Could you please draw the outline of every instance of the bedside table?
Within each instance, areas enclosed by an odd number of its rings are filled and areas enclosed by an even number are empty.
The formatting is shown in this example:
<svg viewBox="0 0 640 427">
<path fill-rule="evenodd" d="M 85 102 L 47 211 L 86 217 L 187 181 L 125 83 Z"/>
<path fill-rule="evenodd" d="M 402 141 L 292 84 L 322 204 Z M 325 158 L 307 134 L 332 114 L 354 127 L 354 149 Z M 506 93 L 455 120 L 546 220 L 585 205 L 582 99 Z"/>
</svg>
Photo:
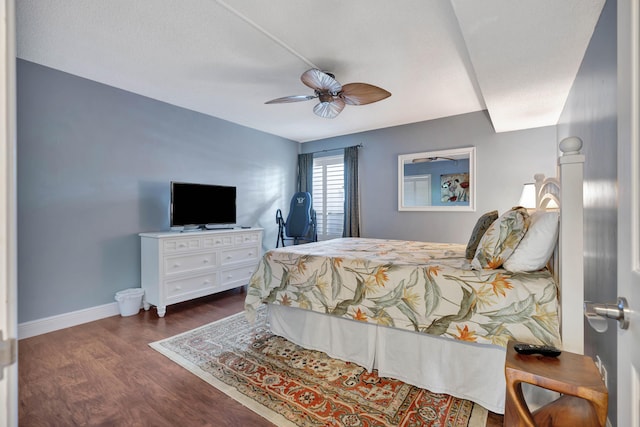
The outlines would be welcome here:
<svg viewBox="0 0 640 427">
<path fill-rule="evenodd" d="M 608 403 L 608 392 L 593 360 L 589 357 L 563 351 L 561 355 L 556 358 L 537 355 L 520 355 L 512 348 L 516 341 L 509 341 L 507 348 L 505 367 L 506 387 L 506 396 L 504 425 L 510 427 L 535 427 L 558 426 L 605 427 Z M 527 383 L 560 393 L 564 396 L 544 406 L 531 414 L 525 402 L 520 383 Z"/>
</svg>

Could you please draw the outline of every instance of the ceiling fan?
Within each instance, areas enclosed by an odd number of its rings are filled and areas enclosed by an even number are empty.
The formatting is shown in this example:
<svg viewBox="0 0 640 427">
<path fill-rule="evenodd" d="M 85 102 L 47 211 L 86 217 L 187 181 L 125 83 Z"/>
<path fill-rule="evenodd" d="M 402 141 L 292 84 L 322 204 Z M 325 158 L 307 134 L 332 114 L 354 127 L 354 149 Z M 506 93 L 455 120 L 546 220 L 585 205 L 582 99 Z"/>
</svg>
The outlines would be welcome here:
<svg viewBox="0 0 640 427">
<path fill-rule="evenodd" d="M 457 159 L 446 157 L 436 156 L 438 157 L 430 157 L 416 158 L 412 160 L 412 163 L 418 163 L 431 162 L 441 160 L 457 161 Z"/>
<path fill-rule="evenodd" d="M 314 68 L 303 73 L 301 77 L 302 82 L 307 86 L 314 89 L 315 95 L 302 95 L 288 96 L 267 101 L 266 104 L 288 103 L 311 100 L 319 97 L 320 103 L 314 106 L 313 110 L 316 115 L 325 118 L 334 118 L 344 109 L 345 105 L 364 105 L 379 101 L 392 95 L 391 93 L 379 87 L 370 84 L 362 83 L 350 83 L 343 86 L 336 80 L 334 75 Z"/>
</svg>

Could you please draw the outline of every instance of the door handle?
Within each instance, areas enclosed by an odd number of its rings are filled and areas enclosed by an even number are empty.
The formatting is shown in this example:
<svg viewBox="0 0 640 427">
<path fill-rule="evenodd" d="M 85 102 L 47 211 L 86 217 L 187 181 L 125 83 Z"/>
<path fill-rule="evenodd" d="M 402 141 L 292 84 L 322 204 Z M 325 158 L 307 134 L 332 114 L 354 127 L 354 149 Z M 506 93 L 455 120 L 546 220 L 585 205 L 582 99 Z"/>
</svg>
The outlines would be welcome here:
<svg viewBox="0 0 640 427">
<path fill-rule="evenodd" d="M 629 326 L 629 310 L 626 298 L 622 297 L 618 297 L 618 301 L 615 303 L 596 303 L 589 301 L 584 301 L 584 314 L 592 328 L 599 332 L 605 332 L 608 327 L 607 319 L 613 319 L 618 321 L 618 325 L 620 329 L 627 329 Z"/>
</svg>

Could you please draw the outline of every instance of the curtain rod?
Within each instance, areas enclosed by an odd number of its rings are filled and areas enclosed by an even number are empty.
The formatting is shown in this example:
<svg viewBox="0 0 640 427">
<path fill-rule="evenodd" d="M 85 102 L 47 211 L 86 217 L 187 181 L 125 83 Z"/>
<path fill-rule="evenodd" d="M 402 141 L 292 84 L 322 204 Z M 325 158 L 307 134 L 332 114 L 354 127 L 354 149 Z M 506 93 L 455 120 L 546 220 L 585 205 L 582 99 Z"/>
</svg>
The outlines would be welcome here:
<svg viewBox="0 0 640 427">
<path fill-rule="evenodd" d="M 357 145 L 345 147 L 337 147 L 339 148 L 321 150 L 313 152 L 303 154 L 312 154 L 326 152 L 331 151 L 335 151 L 340 150 L 346 148 L 351 148 L 353 147 L 362 148 L 365 146 L 362 144 L 357 144 Z"/>
</svg>

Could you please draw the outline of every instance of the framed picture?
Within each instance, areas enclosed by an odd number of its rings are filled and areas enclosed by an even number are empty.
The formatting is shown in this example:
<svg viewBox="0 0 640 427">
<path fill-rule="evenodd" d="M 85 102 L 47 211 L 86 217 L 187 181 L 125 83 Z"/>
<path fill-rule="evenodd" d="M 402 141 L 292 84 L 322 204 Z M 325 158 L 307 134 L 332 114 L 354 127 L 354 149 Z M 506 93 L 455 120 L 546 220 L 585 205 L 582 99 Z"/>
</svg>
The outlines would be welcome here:
<svg viewBox="0 0 640 427">
<path fill-rule="evenodd" d="M 440 175 L 441 191 L 441 203 L 454 203 L 469 202 L 469 173 L 457 173 L 455 174 L 448 174 Z"/>
</svg>

